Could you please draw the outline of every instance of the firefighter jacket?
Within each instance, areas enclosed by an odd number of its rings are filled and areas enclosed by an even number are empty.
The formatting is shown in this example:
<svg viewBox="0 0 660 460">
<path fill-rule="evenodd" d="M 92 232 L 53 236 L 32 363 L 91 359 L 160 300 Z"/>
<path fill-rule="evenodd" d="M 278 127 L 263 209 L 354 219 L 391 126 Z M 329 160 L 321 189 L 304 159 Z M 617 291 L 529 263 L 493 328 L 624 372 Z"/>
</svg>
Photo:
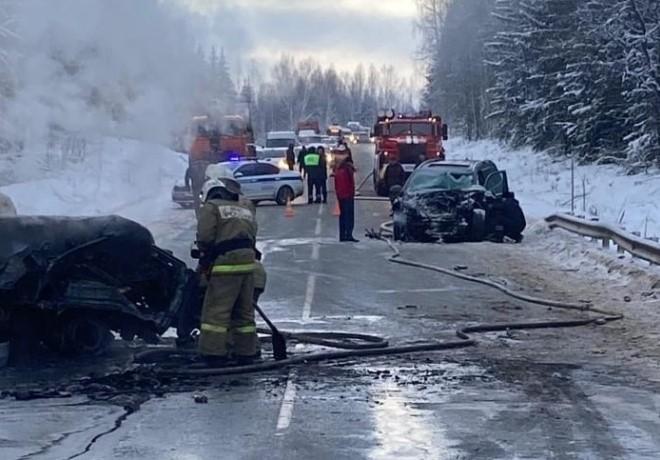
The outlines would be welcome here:
<svg viewBox="0 0 660 460">
<path fill-rule="evenodd" d="M 267 274 L 264 267 L 262 263 L 258 261 L 255 261 L 256 267 L 254 274 L 254 287 L 256 290 L 263 291 L 265 290 L 267 282 Z"/>
<path fill-rule="evenodd" d="M 255 254 L 253 249 L 257 233 L 257 223 L 252 207 L 243 201 L 233 201 L 217 199 L 210 199 L 202 207 L 199 212 L 197 241 L 201 251 L 206 253 L 217 254 L 212 264 L 211 273 L 216 275 L 227 274 L 253 273 L 255 268 Z"/>
</svg>

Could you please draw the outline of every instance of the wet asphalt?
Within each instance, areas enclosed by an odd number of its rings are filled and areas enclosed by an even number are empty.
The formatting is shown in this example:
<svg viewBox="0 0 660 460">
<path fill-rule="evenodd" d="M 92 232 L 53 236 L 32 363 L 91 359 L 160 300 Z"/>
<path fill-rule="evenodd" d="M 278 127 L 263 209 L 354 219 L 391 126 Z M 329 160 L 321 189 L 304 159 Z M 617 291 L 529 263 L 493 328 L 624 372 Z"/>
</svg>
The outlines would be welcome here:
<svg viewBox="0 0 660 460">
<path fill-rule="evenodd" d="M 84 396 L 18 402 L 10 398 L 0 399 L 0 458 L 5 459 L 303 459 L 557 459 L 660 458 L 660 394 L 655 384 L 641 380 L 623 363 L 586 359 L 580 352 L 604 331 L 572 329 L 483 335 L 477 348 L 382 358 L 357 359 L 332 363 L 314 364 L 256 375 L 200 380 L 183 389 L 148 398 L 137 410 L 128 412 L 120 405 L 88 401 Z M 286 218 L 280 206 L 259 206 L 260 239 L 270 280 L 261 304 L 274 321 L 286 330 L 332 330 L 369 333 L 387 337 L 394 345 L 426 340 L 453 340 L 459 324 L 571 318 L 575 315 L 524 305 L 488 288 L 386 262 L 390 250 L 384 243 L 363 239 L 362 228 L 375 227 L 388 218 L 388 206 L 379 202 L 359 202 L 357 209 L 357 244 L 339 243 L 332 201 L 328 206 L 296 204 L 294 218 Z M 444 246 L 405 245 L 401 250 L 406 257 L 448 267 L 467 265 L 470 273 L 489 273 L 478 253 L 488 251 L 489 244 Z M 186 260 L 194 231 L 192 212 L 174 209 L 151 227 L 160 244 Z M 369 173 L 371 157 L 369 146 L 354 149 L 361 177 Z M 61 378 L 56 367 L 45 374 L 25 372 L 11 375 L 12 386 L 37 375 L 44 379 Z M 208 404 L 194 403 L 195 394 L 207 396 Z M 120 367 L 125 360 L 119 357 L 113 365 Z"/>
</svg>

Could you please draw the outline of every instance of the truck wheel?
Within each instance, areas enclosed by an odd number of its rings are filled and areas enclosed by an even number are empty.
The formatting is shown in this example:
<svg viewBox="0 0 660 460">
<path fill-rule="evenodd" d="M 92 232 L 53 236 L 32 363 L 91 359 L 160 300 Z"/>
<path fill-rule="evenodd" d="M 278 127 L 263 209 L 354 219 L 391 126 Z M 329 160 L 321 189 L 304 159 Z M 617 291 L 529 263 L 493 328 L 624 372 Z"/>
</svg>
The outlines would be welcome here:
<svg viewBox="0 0 660 460">
<path fill-rule="evenodd" d="M 289 200 L 293 201 L 294 197 L 294 193 L 292 189 L 289 186 L 285 186 L 281 188 L 280 189 L 277 194 L 276 201 L 278 205 L 282 206 L 286 205 Z"/>
<path fill-rule="evenodd" d="M 470 228 L 470 239 L 476 242 L 484 240 L 486 235 L 486 214 L 485 210 L 481 209 L 473 209 L 472 222 Z"/>
</svg>

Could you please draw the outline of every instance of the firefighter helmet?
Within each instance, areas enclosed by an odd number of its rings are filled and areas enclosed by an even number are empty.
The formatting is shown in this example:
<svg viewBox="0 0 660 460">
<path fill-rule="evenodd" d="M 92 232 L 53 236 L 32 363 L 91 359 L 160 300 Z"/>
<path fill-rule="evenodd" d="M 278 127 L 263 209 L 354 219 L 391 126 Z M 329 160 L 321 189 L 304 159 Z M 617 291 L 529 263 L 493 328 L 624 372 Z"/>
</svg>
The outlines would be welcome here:
<svg viewBox="0 0 660 460">
<path fill-rule="evenodd" d="M 201 196 L 202 201 L 205 202 L 208 200 L 213 191 L 224 190 L 233 195 L 240 195 L 241 191 L 240 183 L 233 179 L 227 178 L 220 179 L 211 179 L 206 181 L 202 187 Z"/>
</svg>

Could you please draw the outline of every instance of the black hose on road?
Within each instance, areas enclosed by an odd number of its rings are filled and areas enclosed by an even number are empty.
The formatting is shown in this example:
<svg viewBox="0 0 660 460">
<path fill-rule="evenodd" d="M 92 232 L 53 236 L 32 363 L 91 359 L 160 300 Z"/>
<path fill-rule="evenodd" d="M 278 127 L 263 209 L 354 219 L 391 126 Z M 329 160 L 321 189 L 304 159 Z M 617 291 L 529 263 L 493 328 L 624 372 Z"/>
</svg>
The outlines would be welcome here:
<svg viewBox="0 0 660 460">
<path fill-rule="evenodd" d="M 277 361 L 261 362 L 249 365 L 212 368 L 161 367 L 156 369 L 157 373 L 170 376 L 220 376 L 255 373 L 285 368 L 290 366 L 358 357 L 386 356 L 455 349 L 474 346 L 478 343 L 469 334 L 518 330 L 543 329 L 579 327 L 594 325 L 602 325 L 623 319 L 623 315 L 595 308 L 590 304 L 578 304 L 538 298 L 515 292 L 492 281 L 463 274 L 445 268 L 403 259 L 400 252 L 389 239 L 382 238 L 395 253 L 388 258 L 389 262 L 437 272 L 471 282 L 482 284 L 496 289 L 513 298 L 527 302 L 556 308 L 598 313 L 601 317 L 575 320 L 514 323 L 484 324 L 464 327 L 457 330 L 458 341 L 435 342 L 427 342 L 394 346 L 389 346 L 386 340 L 378 336 L 337 332 L 296 332 L 280 331 L 285 337 L 299 342 L 335 348 L 343 348 L 343 351 L 328 351 L 304 354 Z M 153 362 L 166 357 L 189 355 L 195 352 L 181 352 L 175 349 L 157 349 L 144 352 L 135 356 L 136 362 Z M 269 329 L 258 329 L 262 333 L 269 333 Z"/>
</svg>

